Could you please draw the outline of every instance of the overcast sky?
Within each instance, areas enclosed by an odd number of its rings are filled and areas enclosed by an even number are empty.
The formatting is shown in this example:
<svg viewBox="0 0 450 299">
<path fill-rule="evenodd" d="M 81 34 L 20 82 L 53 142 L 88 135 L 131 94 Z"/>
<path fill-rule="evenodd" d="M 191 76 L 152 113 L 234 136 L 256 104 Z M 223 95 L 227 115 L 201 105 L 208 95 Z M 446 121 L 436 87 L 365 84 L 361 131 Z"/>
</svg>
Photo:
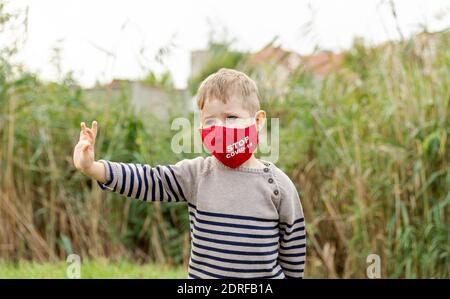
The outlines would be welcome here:
<svg viewBox="0 0 450 299">
<path fill-rule="evenodd" d="M 212 27 L 218 32 L 226 28 L 228 36 L 236 39 L 235 50 L 256 51 L 278 35 L 279 46 L 307 55 L 317 46 L 323 49 L 338 51 L 350 46 L 354 36 L 362 36 L 369 42 L 374 44 L 390 39 L 397 39 L 399 35 L 388 1 L 376 0 L 347 0 L 343 1 L 323 0 L 308 1 L 268 0 L 228 0 L 224 1 L 202 0 L 171 0 L 151 1 L 125 0 L 10 0 L 10 7 L 17 8 L 29 7 L 29 18 L 28 39 L 18 58 L 31 70 L 39 72 L 43 78 L 53 80 L 57 78 L 56 73 L 50 62 L 53 47 L 60 45 L 62 52 L 62 71 L 72 70 L 76 79 L 84 86 L 92 86 L 96 80 L 107 82 L 114 78 L 136 79 L 143 76 L 148 67 L 160 72 L 164 67 L 153 59 L 158 49 L 171 44 L 171 52 L 165 58 L 165 63 L 172 74 L 178 87 L 184 87 L 190 72 L 190 50 L 205 48 Z M 436 0 L 423 1 L 413 0 L 399 0 L 394 2 L 397 12 L 400 31 L 406 36 L 419 30 L 421 24 L 426 24 L 431 31 L 450 27 L 450 0 Z"/>
</svg>

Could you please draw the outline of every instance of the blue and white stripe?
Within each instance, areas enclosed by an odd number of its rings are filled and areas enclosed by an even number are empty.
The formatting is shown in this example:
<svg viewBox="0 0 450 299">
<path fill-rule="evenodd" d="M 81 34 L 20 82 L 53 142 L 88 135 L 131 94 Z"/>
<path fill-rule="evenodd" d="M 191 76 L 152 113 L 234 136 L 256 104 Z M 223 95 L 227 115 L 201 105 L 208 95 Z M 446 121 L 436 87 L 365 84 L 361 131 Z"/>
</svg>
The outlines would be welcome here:
<svg viewBox="0 0 450 299">
<path fill-rule="evenodd" d="M 158 166 L 151 167 L 148 165 L 129 163 L 113 162 L 100 160 L 107 168 L 107 177 L 108 181 L 104 184 L 97 182 L 102 189 L 109 189 L 113 191 L 129 197 L 145 201 L 187 202 L 187 200 L 180 183 L 177 178 L 171 166 Z"/>
<path fill-rule="evenodd" d="M 186 197 L 192 193 L 188 191 L 192 182 L 177 166 L 158 166 L 151 167 L 146 164 L 139 164 L 115 162 L 100 160 L 105 166 L 108 181 L 104 184 L 97 182 L 102 189 L 107 189 L 125 196 L 145 201 L 188 202 L 191 239 L 191 254 L 189 262 L 189 278 L 274 278 L 278 279 L 287 278 L 303 278 L 306 250 L 305 222 L 297 201 L 286 201 L 283 210 L 285 215 L 281 213 L 275 218 L 271 219 L 248 215 L 241 215 L 230 213 L 209 211 L 198 207 L 200 199 L 193 200 Z"/>
<path fill-rule="evenodd" d="M 303 274 L 305 254 L 305 236 L 302 228 L 303 218 L 291 224 L 279 223 L 279 219 L 267 219 L 249 216 L 207 212 L 199 209 L 194 205 L 188 202 L 189 213 L 191 224 L 191 233 L 192 243 L 191 258 L 189 262 L 189 278 L 284 278 L 288 276 L 294 278 L 302 278 Z"/>
</svg>

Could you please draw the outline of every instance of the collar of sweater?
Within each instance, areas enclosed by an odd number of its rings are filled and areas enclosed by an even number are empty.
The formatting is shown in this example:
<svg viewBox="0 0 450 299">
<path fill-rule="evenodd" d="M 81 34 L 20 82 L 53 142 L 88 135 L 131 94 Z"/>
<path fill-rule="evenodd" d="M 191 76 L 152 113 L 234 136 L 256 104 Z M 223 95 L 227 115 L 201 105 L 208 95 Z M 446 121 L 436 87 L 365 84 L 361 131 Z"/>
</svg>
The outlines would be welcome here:
<svg viewBox="0 0 450 299">
<path fill-rule="evenodd" d="M 225 165 L 218 160 L 213 156 L 211 156 L 213 163 L 217 165 L 217 166 L 230 171 L 244 172 L 253 173 L 263 173 L 268 172 L 273 170 L 273 163 L 271 162 L 259 159 L 266 167 L 264 168 L 251 168 L 246 166 L 242 166 L 242 165 L 236 168 L 232 168 Z"/>
</svg>

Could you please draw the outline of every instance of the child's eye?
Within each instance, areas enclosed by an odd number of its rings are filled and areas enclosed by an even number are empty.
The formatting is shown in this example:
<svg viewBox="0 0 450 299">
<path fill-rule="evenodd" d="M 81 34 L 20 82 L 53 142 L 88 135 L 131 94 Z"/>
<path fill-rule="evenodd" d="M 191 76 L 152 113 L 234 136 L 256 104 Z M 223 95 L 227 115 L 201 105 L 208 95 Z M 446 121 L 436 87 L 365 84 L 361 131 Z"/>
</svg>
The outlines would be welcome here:
<svg viewBox="0 0 450 299">
<path fill-rule="evenodd" d="M 204 121 L 204 126 L 209 127 L 207 126 L 211 126 L 215 124 L 215 119 L 208 119 Z"/>
<path fill-rule="evenodd" d="M 233 115 L 229 115 L 228 117 L 227 115 L 227 119 L 237 119 L 237 117 Z"/>
</svg>

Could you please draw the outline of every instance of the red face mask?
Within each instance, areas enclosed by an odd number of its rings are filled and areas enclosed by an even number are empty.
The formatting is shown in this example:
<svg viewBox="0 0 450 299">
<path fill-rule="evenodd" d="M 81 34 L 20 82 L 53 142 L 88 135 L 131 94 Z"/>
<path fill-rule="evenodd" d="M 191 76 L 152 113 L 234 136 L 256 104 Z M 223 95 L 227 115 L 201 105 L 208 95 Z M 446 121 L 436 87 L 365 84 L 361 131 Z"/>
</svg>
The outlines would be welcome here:
<svg viewBox="0 0 450 299">
<path fill-rule="evenodd" d="M 236 168 L 238 167 L 250 158 L 258 143 L 258 135 L 256 123 L 245 128 L 233 128 L 222 126 L 218 126 L 214 125 L 206 128 L 199 128 L 203 143 L 210 153 L 216 157 L 221 162 L 225 165 L 231 168 Z"/>
</svg>

